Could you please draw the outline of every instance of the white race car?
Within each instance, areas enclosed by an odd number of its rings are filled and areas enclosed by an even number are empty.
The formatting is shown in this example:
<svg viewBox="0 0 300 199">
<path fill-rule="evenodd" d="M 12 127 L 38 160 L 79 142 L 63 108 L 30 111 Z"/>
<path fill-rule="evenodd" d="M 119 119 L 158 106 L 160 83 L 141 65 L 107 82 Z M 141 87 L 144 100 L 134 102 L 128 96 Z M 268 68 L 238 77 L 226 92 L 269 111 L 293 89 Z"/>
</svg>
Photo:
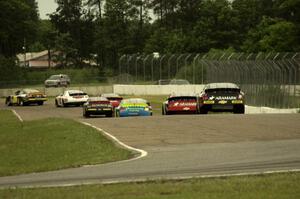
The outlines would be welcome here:
<svg viewBox="0 0 300 199">
<path fill-rule="evenodd" d="M 85 92 L 78 90 L 67 90 L 62 94 L 60 95 L 55 98 L 55 105 L 58 107 L 65 107 L 69 105 L 74 105 L 78 106 L 82 105 L 87 102 L 87 101 L 89 97 Z"/>
</svg>

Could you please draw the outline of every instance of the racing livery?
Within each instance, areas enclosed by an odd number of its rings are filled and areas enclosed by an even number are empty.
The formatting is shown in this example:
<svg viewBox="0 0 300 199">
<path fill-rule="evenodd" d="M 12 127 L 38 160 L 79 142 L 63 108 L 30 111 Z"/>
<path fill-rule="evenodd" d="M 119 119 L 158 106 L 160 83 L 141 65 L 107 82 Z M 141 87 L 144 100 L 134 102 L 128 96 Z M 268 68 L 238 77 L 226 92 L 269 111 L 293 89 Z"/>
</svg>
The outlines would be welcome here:
<svg viewBox="0 0 300 199">
<path fill-rule="evenodd" d="M 70 105 L 74 105 L 78 106 L 82 105 L 87 102 L 87 101 L 89 97 L 85 92 L 78 90 L 67 90 L 62 94 L 60 95 L 55 98 L 55 105 L 58 107 L 65 107 Z"/>
<path fill-rule="evenodd" d="M 197 112 L 197 97 L 195 96 L 190 96 L 182 95 L 174 96 L 175 95 L 171 96 L 163 103 L 162 108 L 162 113 L 163 115 L 176 114 L 180 114 L 180 113 L 184 114 L 188 114 L 188 113 L 192 114 L 196 114 Z"/>
<path fill-rule="evenodd" d="M 114 108 L 118 107 L 120 103 L 123 99 L 122 97 L 117 94 L 112 93 L 108 93 L 106 94 L 102 94 L 101 97 L 104 97 L 108 99 L 113 107 Z"/>
<path fill-rule="evenodd" d="M 115 109 L 116 115 L 118 117 L 138 116 L 152 116 L 152 108 L 149 103 L 145 100 L 140 98 L 133 98 L 131 99 L 126 99 L 122 100 L 119 106 Z"/>
<path fill-rule="evenodd" d="M 200 95 L 198 106 L 198 111 L 199 109 L 200 114 L 207 114 L 209 110 L 210 111 L 217 112 L 231 112 L 240 114 L 244 114 L 245 110 L 245 103 L 244 94 L 236 84 L 230 83 L 212 83 L 206 85 Z"/>
<path fill-rule="evenodd" d="M 114 112 L 113 107 L 108 99 L 104 97 L 92 97 L 87 100 L 87 101 L 83 106 L 83 116 L 85 117 L 89 117 L 92 115 L 104 115 L 107 117 L 112 117 Z"/>
<path fill-rule="evenodd" d="M 17 105 L 22 106 L 28 105 L 32 104 L 43 105 L 44 102 L 47 101 L 47 98 L 45 94 L 35 89 L 22 89 L 24 90 L 20 90 L 16 91 L 14 95 L 11 95 L 7 97 L 5 102 L 7 106 Z"/>
</svg>

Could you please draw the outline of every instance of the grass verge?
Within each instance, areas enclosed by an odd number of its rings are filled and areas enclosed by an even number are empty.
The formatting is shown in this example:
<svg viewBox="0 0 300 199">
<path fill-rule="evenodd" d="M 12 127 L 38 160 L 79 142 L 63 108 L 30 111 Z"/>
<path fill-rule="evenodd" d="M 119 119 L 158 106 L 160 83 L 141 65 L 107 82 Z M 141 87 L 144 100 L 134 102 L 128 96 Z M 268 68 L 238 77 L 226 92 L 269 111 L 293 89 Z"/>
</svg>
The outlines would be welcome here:
<svg viewBox="0 0 300 199">
<path fill-rule="evenodd" d="M 133 156 L 132 152 L 116 147 L 114 143 L 106 138 L 96 130 L 92 128 L 68 119 L 46 119 L 35 121 L 27 121 L 22 123 L 15 117 L 11 111 L 5 110 L 0 110 L 0 117 L 0 176 L 12 175 L 35 172 L 47 171 L 73 167 L 77 167 L 82 165 L 97 164 L 121 160 L 127 159 Z"/>
<path fill-rule="evenodd" d="M 197 198 L 206 199 L 217 199 L 221 198 L 228 199 L 250 199 L 254 198 L 275 199 L 296 199 L 300 197 L 300 173 L 287 173 L 283 174 L 279 174 L 252 176 L 229 177 L 205 179 L 196 179 L 177 181 L 161 181 L 142 183 L 132 183 L 108 185 L 76 186 L 72 187 L 52 188 L 20 189 L 12 189 L 0 190 L 0 198 L 21 198 L 25 199 L 44 198 L 68 199 L 81 198 L 103 198 L 107 199 L 111 198 L 116 199 L 184 199 L 193 199 Z"/>
</svg>

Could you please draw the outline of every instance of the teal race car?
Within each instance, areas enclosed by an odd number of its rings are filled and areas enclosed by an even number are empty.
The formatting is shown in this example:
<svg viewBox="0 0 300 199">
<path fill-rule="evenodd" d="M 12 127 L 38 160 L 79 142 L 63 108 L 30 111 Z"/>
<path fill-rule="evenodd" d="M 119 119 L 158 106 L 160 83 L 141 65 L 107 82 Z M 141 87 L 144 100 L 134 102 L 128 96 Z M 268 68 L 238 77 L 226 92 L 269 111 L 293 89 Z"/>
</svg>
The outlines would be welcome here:
<svg viewBox="0 0 300 199">
<path fill-rule="evenodd" d="M 140 116 L 152 116 L 152 108 L 149 102 L 147 102 L 147 100 L 139 98 L 134 98 L 130 99 L 126 99 L 122 100 L 119 106 L 115 109 L 116 117 L 121 117 Z"/>
</svg>

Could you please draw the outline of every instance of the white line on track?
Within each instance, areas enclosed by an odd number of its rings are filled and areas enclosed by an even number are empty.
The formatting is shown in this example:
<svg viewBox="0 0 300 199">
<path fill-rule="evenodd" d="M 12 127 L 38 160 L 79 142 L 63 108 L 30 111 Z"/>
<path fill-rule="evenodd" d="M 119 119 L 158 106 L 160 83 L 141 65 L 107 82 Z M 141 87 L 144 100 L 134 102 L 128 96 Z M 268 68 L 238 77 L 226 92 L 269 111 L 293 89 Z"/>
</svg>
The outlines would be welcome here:
<svg viewBox="0 0 300 199">
<path fill-rule="evenodd" d="M 23 120 L 19 114 L 13 109 L 12 110 L 13 114 L 18 118 L 20 122 L 23 122 Z"/>
<path fill-rule="evenodd" d="M 115 142 L 119 145 L 123 147 L 132 151 L 138 152 L 140 155 L 131 159 L 127 160 L 119 161 L 117 162 L 126 162 L 133 161 L 146 157 L 148 154 L 148 152 L 144 150 L 135 148 L 128 145 L 120 141 L 119 139 L 112 135 L 102 129 L 92 125 L 86 122 L 80 122 L 83 124 L 91 127 L 97 130 L 102 133 L 107 137 Z"/>
</svg>

